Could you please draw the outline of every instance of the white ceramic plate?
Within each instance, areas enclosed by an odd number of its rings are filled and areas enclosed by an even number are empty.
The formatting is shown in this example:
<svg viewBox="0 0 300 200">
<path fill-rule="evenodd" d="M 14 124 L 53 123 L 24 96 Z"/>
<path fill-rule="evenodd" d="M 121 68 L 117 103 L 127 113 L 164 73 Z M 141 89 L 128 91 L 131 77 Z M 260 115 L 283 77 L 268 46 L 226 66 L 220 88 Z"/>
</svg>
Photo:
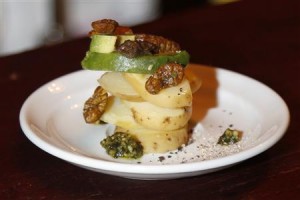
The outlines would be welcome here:
<svg viewBox="0 0 300 200">
<path fill-rule="evenodd" d="M 285 103 L 278 94 L 266 86 L 259 82 L 243 75 L 222 69 L 190 64 L 189 68 L 193 71 L 204 81 L 200 90 L 194 94 L 192 121 L 195 123 L 191 143 L 182 149 L 162 154 L 149 154 L 144 156 L 139 160 L 130 161 L 110 158 L 99 143 L 111 130 L 112 125 L 90 125 L 85 123 L 82 116 L 83 103 L 90 96 L 97 85 L 97 80 L 103 72 L 87 71 L 78 71 L 58 78 L 44 85 L 34 92 L 24 103 L 20 112 L 20 121 L 21 127 L 28 139 L 41 149 L 57 157 L 83 168 L 111 175 L 137 179 L 171 179 L 199 175 L 222 169 L 252 157 L 266 150 L 275 144 L 284 134 L 289 123 L 289 112 Z M 242 140 L 236 144 L 224 147 L 216 144 L 218 137 L 229 127 L 243 131 Z"/>
</svg>

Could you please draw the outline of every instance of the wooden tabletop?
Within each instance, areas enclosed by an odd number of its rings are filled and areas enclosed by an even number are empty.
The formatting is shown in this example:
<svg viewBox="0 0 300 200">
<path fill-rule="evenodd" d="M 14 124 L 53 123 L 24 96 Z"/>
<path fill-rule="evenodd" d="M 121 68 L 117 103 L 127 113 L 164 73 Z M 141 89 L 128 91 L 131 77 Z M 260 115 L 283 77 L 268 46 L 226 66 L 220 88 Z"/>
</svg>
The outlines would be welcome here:
<svg viewBox="0 0 300 200">
<path fill-rule="evenodd" d="M 283 138 L 271 148 L 260 154 L 241 163 L 220 171 L 204 175 L 181 179 L 158 181 L 149 181 L 133 180 L 94 172 L 77 167 L 51 155 L 43 151 L 30 142 L 21 130 L 19 123 L 19 113 L 22 105 L 26 98 L 40 86 L 57 77 L 81 69 L 80 63 L 89 45 L 89 38 L 84 38 L 58 44 L 15 55 L 0 58 L 0 82 L 2 86 L 2 91 L 0 108 L 1 118 L 0 163 L 0 199 L 285 199 L 296 199 L 300 197 L 300 139 L 299 135 L 300 125 L 300 69 L 300 5 L 298 0 L 243 0 L 239 2 L 220 6 L 195 7 L 174 13 L 170 13 L 153 22 L 135 27 L 133 31 L 162 35 L 176 41 L 191 54 L 191 62 L 228 69 L 247 75 L 267 85 L 279 94 L 286 102 L 290 110 L 291 116 L 290 125 Z"/>
</svg>

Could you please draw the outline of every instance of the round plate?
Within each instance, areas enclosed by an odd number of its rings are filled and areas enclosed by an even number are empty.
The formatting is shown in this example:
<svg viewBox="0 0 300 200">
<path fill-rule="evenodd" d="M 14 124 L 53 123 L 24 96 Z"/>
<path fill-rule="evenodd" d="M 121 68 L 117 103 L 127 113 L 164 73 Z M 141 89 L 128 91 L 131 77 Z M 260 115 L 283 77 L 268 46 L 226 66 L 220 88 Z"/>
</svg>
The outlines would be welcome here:
<svg viewBox="0 0 300 200">
<path fill-rule="evenodd" d="M 189 144 L 178 150 L 162 154 L 147 154 L 138 160 L 132 160 L 114 159 L 108 156 L 100 145 L 100 141 L 113 129 L 113 125 L 91 125 L 85 123 L 82 114 L 83 104 L 93 92 L 97 85 L 97 80 L 104 72 L 82 70 L 58 78 L 42 86 L 29 96 L 22 106 L 20 113 L 20 120 L 21 128 L 30 141 L 43 150 L 57 157 L 83 168 L 107 174 L 136 179 L 171 179 L 199 175 L 222 169 L 252 157 L 266 150 L 275 144 L 284 134 L 289 123 L 289 111 L 281 97 L 268 87 L 255 80 L 240 74 L 219 68 L 207 67 L 191 63 L 187 69 L 192 71 L 201 78 L 203 83 L 200 89 L 193 96 L 193 114 L 191 122 L 193 128 Z M 233 145 L 223 146 L 217 144 L 217 140 L 227 128 L 240 130 L 243 134 L 241 141 Z"/>
</svg>

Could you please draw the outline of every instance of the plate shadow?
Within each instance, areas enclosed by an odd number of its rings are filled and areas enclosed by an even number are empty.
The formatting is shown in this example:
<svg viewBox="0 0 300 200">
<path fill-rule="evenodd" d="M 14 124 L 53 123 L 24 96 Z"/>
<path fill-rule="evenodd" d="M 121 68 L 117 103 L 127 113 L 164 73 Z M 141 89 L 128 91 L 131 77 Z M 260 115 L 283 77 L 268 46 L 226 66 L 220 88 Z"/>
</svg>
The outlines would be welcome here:
<svg viewBox="0 0 300 200">
<path fill-rule="evenodd" d="M 216 107 L 217 107 L 218 103 L 217 98 L 217 90 L 219 86 L 219 83 L 217 79 L 217 68 L 208 66 L 205 66 L 197 64 L 189 64 L 186 69 L 189 73 L 189 71 L 193 73 L 202 80 L 202 84 L 200 88 L 200 89 L 193 94 L 193 111 L 192 116 L 190 122 L 190 127 L 194 127 L 198 122 L 203 120 L 203 119 L 206 115 L 209 109 Z"/>
</svg>

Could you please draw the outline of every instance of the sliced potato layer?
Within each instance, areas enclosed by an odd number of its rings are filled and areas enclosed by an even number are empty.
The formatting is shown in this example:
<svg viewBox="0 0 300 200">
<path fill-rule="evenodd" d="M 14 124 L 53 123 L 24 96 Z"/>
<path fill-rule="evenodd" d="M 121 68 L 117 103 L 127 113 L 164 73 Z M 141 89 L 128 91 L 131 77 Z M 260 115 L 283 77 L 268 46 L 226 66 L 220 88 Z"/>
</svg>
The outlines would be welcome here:
<svg viewBox="0 0 300 200">
<path fill-rule="evenodd" d="M 126 132 L 134 135 L 140 140 L 142 145 L 144 149 L 144 153 L 166 153 L 164 152 L 175 150 L 184 144 L 186 144 L 188 140 L 188 133 L 187 128 L 186 126 L 182 128 L 174 131 L 159 130 L 161 131 L 146 129 L 125 129 L 117 127 L 116 131 Z"/>
<path fill-rule="evenodd" d="M 124 128 L 129 129 L 143 128 L 143 126 L 142 126 L 135 121 L 129 108 L 122 103 L 118 97 L 110 96 L 108 99 L 108 101 L 106 109 L 104 113 L 101 117 L 101 121 L 119 126 Z"/>
<path fill-rule="evenodd" d="M 130 101 L 145 101 L 142 97 L 128 81 L 124 77 L 121 72 L 105 72 L 98 80 L 99 84 L 107 91 L 110 93 L 114 96 L 120 97 L 122 99 Z M 197 91 L 200 87 L 201 85 L 201 80 L 191 72 L 190 73 L 187 69 L 186 77 L 190 84 L 190 88 L 192 92 L 193 93 Z M 161 92 L 160 96 L 165 96 L 169 94 L 165 94 L 172 91 L 166 90 L 166 89 L 162 91 Z M 179 98 L 177 97 L 177 101 L 178 100 L 182 99 L 183 95 Z M 163 107 L 172 107 L 167 105 Z M 145 76 L 148 78 L 146 74 L 141 76 Z M 175 100 L 176 102 L 176 99 L 173 99 L 171 103 Z M 166 103 L 158 103 L 161 104 L 168 104 Z M 145 96 L 149 96 L 152 94 L 149 94 Z M 184 95 L 188 98 L 189 98 L 186 94 Z M 152 97 L 154 100 L 155 101 L 155 97 Z M 133 80 L 129 82 L 134 82 L 134 80 Z M 176 95 L 178 96 L 178 92 Z M 130 75 L 129 73 L 128 78 Z"/>
<path fill-rule="evenodd" d="M 106 72 L 98 81 L 103 88 L 113 96 L 109 97 L 107 106 L 105 111 L 101 118 L 104 122 L 116 125 L 116 131 L 126 132 L 135 135 L 141 142 L 144 148 L 144 153 L 163 153 L 168 151 L 175 150 L 188 142 L 188 122 L 191 117 L 192 111 L 192 93 L 196 92 L 201 87 L 201 80 L 191 72 L 187 72 L 184 79 L 179 85 L 164 89 L 155 95 L 150 94 L 145 88 L 145 84 L 150 75 L 129 73 L 111 72 Z"/>
<path fill-rule="evenodd" d="M 107 107 L 106 112 L 102 115 L 101 120 L 107 123 L 116 125 L 116 131 L 126 132 L 135 135 L 139 139 L 142 144 L 144 148 L 144 153 L 161 153 L 177 149 L 179 147 L 183 144 L 186 144 L 188 137 L 187 124 L 179 129 L 175 130 L 155 130 L 147 128 L 143 126 L 136 122 L 129 107 L 124 104 L 120 99 L 116 97 L 110 96 L 108 100 L 108 104 Z"/>
<path fill-rule="evenodd" d="M 98 80 L 99 83 L 103 88 L 114 96 L 121 97 L 119 98 L 131 101 L 140 101 L 144 100 L 142 98 L 135 90 L 125 79 L 122 74 L 123 73 L 117 72 L 105 72 Z"/>
<path fill-rule="evenodd" d="M 132 102 L 123 100 L 123 102 L 130 108 L 133 117 L 135 121 L 146 128 L 150 129 L 159 130 L 174 130 L 179 129 L 185 126 L 190 118 L 192 113 L 191 107 L 175 108 L 165 108 L 157 106 L 148 102 Z"/>
<path fill-rule="evenodd" d="M 144 100 L 149 102 L 158 106 L 170 108 L 175 108 L 191 106 L 192 102 L 192 93 L 189 82 L 185 77 L 183 80 L 179 85 L 168 88 L 161 90 L 158 94 L 154 95 L 150 94 L 145 88 L 145 84 L 150 75 L 141 74 L 127 73 L 123 73 L 124 77 Z"/>
</svg>

